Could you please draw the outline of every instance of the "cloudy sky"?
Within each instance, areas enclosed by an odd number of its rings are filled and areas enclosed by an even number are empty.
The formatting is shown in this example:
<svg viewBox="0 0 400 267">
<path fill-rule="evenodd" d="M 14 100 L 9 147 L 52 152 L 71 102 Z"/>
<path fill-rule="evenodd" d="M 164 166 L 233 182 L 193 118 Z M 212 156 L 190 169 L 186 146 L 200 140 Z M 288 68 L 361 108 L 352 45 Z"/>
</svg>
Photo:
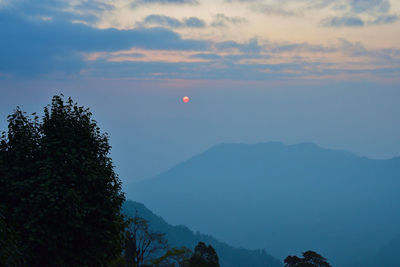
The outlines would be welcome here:
<svg viewBox="0 0 400 267">
<path fill-rule="evenodd" d="M 376 158 L 385 158 L 400 155 L 400 0 L 96 0 L 0 0 L 0 128 L 5 129 L 5 117 L 18 105 L 29 112 L 37 111 L 49 102 L 52 95 L 61 93 L 92 109 L 103 130 L 110 132 L 114 161 L 124 181 L 129 182 L 148 177 L 168 168 L 174 164 L 221 142 L 246 142 L 281 141 L 285 143 L 314 142 L 325 147 L 350 150 L 360 155 Z M 184 104 L 179 100 L 185 95 L 191 96 L 191 102 Z"/>
</svg>

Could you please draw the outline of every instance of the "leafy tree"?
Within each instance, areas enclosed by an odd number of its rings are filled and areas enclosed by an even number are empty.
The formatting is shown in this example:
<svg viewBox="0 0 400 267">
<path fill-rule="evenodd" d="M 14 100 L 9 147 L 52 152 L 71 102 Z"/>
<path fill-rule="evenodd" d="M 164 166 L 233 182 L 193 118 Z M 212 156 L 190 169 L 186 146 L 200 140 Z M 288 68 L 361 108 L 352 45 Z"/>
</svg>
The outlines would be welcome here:
<svg viewBox="0 0 400 267">
<path fill-rule="evenodd" d="M 11 226 L 7 224 L 0 208 L 0 266 L 18 266 L 23 264 L 22 257 L 19 247 L 18 242 L 15 231 Z"/>
<path fill-rule="evenodd" d="M 109 265 L 109 267 L 124 267 L 128 266 L 125 259 L 124 255 L 121 254 L 121 255 L 113 260 Z"/>
<path fill-rule="evenodd" d="M 36 115 L 32 120 L 18 108 L 12 115 L 8 116 L 8 134 L 3 133 L 0 142 L 0 203 L 5 204 L 4 213 L 5 220 L 13 225 L 20 241 L 21 250 L 25 258 L 27 266 L 106 266 L 122 252 L 126 223 L 120 211 L 124 199 L 119 178 L 114 172 L 112 162 L 109 156 L 110 148 L 107 135 L 101 133 L 89 110 L 78 106 L 70 98 L 65 103 L 62 96 L 54 96 L 50 105 L 44 109 L 44 116 L 40 122 Z"/>
<path fill-rule="evenodd" d="M 304 258 L 300 258 L 296 256 L 289 256 L 284 260 L 285 266 L 286 267 L 331 267 L 331 265 L 326 261 L 328 260 L 317 253 L 313 251 L 307 251 L 302 253 L 303 257 Z"/>
<path fill-rule="evenodd" d="M 167 241 L 162 233 L 153 232 L 149 229 L 149 225 L 148 221 L 138 216 L 137 211 L 135 216 L 130 219 L 130 224 L 127 232 L 126 233 L 126 238 L 125 259 L 128 267 L 129 266 L 139 267 L 151 262 L 157 255 L 159 253 L 167 248 Z"/>
<path fill-rule="evenodd" d="M 190 262 L 189 266 L 192 267 L 219 267 L 219 259 L 217 254 L 212 246 L 210 245 L 207 247 L 204 242 L 199 242 L 197 246 L 196 245 L 195 250 L 190 260 Z"/>
<path fill-rule="evenodd" d="M 157 266 L 174 266 L 176 265 L 182 267 L 188 267 L 189 265 L 192 252 L 189 248 L 183 247 L 179 248 L 173 248 L 168 250 L 164 255 L 157 259 L 152 261 L 153 264 Z"/>
</svg>

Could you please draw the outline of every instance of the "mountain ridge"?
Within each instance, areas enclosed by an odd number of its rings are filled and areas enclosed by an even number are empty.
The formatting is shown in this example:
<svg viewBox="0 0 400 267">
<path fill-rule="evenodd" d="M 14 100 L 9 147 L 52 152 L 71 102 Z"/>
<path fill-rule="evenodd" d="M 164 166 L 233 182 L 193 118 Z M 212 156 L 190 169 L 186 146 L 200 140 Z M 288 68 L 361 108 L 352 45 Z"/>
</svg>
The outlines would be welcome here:
<svg viewBox="0 0 400 267">
<path fill-rule="evenodd" d="M 357 155 L 356 153 L 352 152 L 342 149 L 336 149 L 326 148 L 316 144 L 312 142 L 303 142 L 292 144 L 286 144 L 282 142 L 276 141 L 271 141 L 269 142 L 261 142 L 248 144 L 246 143 L 229 143 L 231 142 L 217 144 L 212 146 L 206 150 L 187 159 L 173 166 L 169 169 L 149 178 L 141 180 L 137 182 L 133 183 L 133 185 L 144 183 L 154 179 L 163 175 L 180 166 L 181 164 L 189 162 L 205 155 L 209 153 L 214 153 L 222 148 L 245 147 L 249 148 L 257 146 L 273 146 L 274 148 L 281 147 L 279 148 L 285 147 L 289 149 L 292 148 L 309 148 L 321 150 L 326 151 L 334 155 L 341 155 L 354 158 L 358 158 L 360 160 L 368 160 L 382 162 L 391 161 L 395 163 L 400 162 L 400 156 L 396 156 L 389 158 L 381 159 L 377 159 L 364 156 Z"/>
<path fill-rule="evenodd" d="M 358 156 L 350 152 L 323 148 L 311 143 L 288 145 L 277 142 L 250 144 L 220 144 L 175 166 L 169 170 L 153 178 L 139 183 L 131 192 L 135 199 L 144 203 L 157 213 L 173 223 L 181 222 L 193 229 L 209 233 L 236 246 L 242 246 L 252 248 L 265 248 L 282 259 L 289 254 L 298 254 L 304 250 L 314 249 L 341 266 L 345 266 L 352 254 L 360 254 L 364 251 L 374 250 L 374 241 L 378 247 L 395 233 L 395 222 L 400 223 L 400 216 L 394 215 L 392 221 L 388 221 L 388 217 L 399 209 L 400 200 L 396 193 L 400 188 L 400 158 L 377 160 Z M 346 241 L 349 245 L 349 249 L 342 249 L 340 243 Z"/>
<path fill-rule="evenodd" d="M 128 200 L 123 203 L 122 213 L 130 217 L 135 216 L 137 210 L 139 216 L 149 221 L 150 229 L 157 232 L 165 233 L 169 244 L 174 247 L 180 247 L 184 246 L 193 250 L 199 241 L 201 241 L 212 245 L 216 250 L 220 259 L 220 263 L 222 267 L 240 267 L 244 266 L 263 267 L 280 267 L 284 265 L 281 262 L 264 251 L 260 250 L 250 250 L 242 248 L 235 248 L 223 242 L 217 240 L 213 237 L 199 232 L 195 233 L 187 227 L 183 225 L 170 225 L 161 217 L 155 214 L 150 210 L 146 208 L 144 204 L 134 201 Z"/>
</svg>

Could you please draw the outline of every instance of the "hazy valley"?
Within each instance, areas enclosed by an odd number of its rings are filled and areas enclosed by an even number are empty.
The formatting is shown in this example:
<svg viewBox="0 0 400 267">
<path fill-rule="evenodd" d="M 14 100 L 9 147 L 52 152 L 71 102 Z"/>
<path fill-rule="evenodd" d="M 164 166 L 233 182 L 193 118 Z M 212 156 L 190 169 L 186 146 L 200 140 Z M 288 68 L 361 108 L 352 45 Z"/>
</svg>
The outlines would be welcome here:
<svg viewBox="0 0 400 267">
<path fill-rule="evenodd" d="M 400 217 L 400 197 L 398 193 L 400 188 L 400 158 L 385 160 L 374 160 L 357 156 L 348 152 L 325 149 L 309 143 L 290 145 L 272 142 L 251 145 L 239 144 L 221 144 L 178 165 L 170 170 L 146 181 L 136 184 L 128 191 L 128 195 L 141 202 L 172 224 L 183 224 L 194 230 L 210 234 L 221 240 L 233 245 L 254 249 L 265 248 L 267 252 L 282 259 L 289 254 L 297 254 L 307 249 L 318 251 L 330 259 L 335 266 L 354 266 L 363 262 L 366 255 L 373 255 L 399 233 Z"/>
</svg>

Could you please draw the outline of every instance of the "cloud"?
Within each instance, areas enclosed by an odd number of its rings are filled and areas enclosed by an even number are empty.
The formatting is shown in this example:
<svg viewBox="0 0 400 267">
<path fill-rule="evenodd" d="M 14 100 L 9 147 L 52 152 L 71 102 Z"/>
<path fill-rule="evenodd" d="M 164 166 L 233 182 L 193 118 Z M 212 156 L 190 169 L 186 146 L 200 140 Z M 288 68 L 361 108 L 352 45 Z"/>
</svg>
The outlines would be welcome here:
<svg viewBox="0 0 400 267">
<path fill-rule="evenodd" d="M 183 62 L 177 63 L 155 62 L 114 62 L 96 61 L 93 75 L 103 77 L 105 72 L 114 78 L 132 77 L 133 73 L 135 78 L 173 79 L 186 79 L 227 80 L 251 80 L 280 79 L 286 79 L 289 77 L 297 77 L 302 76 L 298 73 L 305 67 L 301 64 L 237 64 L 231 61 L 224 61 L 217 63 L 213 61 L 209 62 L 199 62 L 193 63 Z M 290 69 L 294 72 L 285 71 Z M 269 72 L 264 71 L 268 68 Z"/>
<path fill-rule="evenodd" d="M 276 58 L 282 59 L 282 54 L 272 53 L 268 55 L 264 52 L 261 54 L 244 54 L 246 53 L 221 54 L 203 53 L 193 54 L 189 57 L 196 58 L 207 59 L 206 61 L 196 62 L 160 62 L 154 61 L 150 62 L 138 61 L 111 62 L 103 60 L 97 60 L 92 63 L 90 67 L 90 75 L 94 77 L 103 77 L 106 73 L 108 78 L 160 79 L 231 80 L 276 80 L 307 79 L 306 77 L 313 77 L 316 79 L 342 77 L 345 73 L 346 79 L 356 78 L 362 75 L 363 79 L 370 77 L 371 78 L 384 74 L 389 77 L 394 75 L 400 71 L 399 65 L 400 60 L 393 60 L 394 65 L 387 65 L 388 61 L 384 60 L 380 65 L 378 61 L 370 65 L 371 60 L 375 60 L 374 54 L 376 54 L 376 58 L 381 59 L 382 55 L 377 54 L 386 52 L 387 56 L 394 55 L 399 56 L 399 51 L 372 51 L 366 50 L 359 43 L 351 43 L 343 39 L 339 49 L 347 53 L 346 59 L 350 56 L 356 56 L 369 57 L 368 63 L 362 62 L 351 63 L 344 60 L 342 64 L 320 61 L 314 62 L 308 57 L 297 57 L 289 56 L 289 61 L 285 62 L 275 62 Z M 271 51 L 276 50 L 272 46 Z"/>
<path fill-rule="evenodd" d="M 198 4 L 198 1 L 196 0 L 140 0 L 138 1 L 137 1 L 133 4 Z"/>
<path fill-rule="evenodd" d="M 362 43 L 358 42 L 351 42 L 345 39 L 341 38 L 337 41 L 339 41 L 339 48 L 342 52 L 344 54 L 351 57 L 359 58 L 364 57 L 368 58 L 368 62 L 376 65 L 387 64 L 391 64 L 395 65 L 400 66 L 400 50 L 396 49 L 382 49 L 368 50 Z"/>
<path fill-rule="evenodd" d="M 338 39 L 339 43 L 339 49 L 341 49 L 343 53 L 347 54 L 347 55 L 359 57 L 362 56 L 366 56 L 370 53 L 367 50 L 361 43 L 357 42 L 351 42 L 343 38 L 339 38 L 341 39 Z"/>
<path fill-rule="evenodd" d="M 387 0 L 350 0 L 349 3 L 351 7 L 351 11 L 355 12 L 356 13 L 365 13 L 363 12 L 372 13 L 386 13 L 389 11 L 390 7 L 390 2 Z"/>
<path fill-rule="evenodd" d="M 304 2 L 306 2 L 306 7 L 307 9 L 311 8 L 316 9 L 322 9 L 327 7 L 331 5 L 336 3 L 338 1 L 336 0 L 309 0 Z"/>
<path fill-rule="evenodd" d="M 381 15 L 383 16 L 379 16 L 373 20 L 370 21 L 369 24 L 375 24 L 379 25 L 384 24 L 388 24 L 393 23 L 399 20 L 400 18 L 399 16 L 395 15 Z"/>
<path fill-rule="evenodd" d="M 253 5 L 251 9 L 255 12 L 264 13 L 262 14 L 269 15 L 273 15 L 289 17 L 290 16 L 299 16 L 299 13 L 295 11 L 285 8 L 283 8 L 281 3 L 276 5 L 267 4 L 261 3 Z"/>
<path fill-rule="evenodd" d="M 158 15 L 149 15 L 143 20 L 143 24 L 156 24 L 161 26 L 178 27 L 182 27 L 182 22 L 174 18 L 168 16 Z"/>
<path fill-rule="evenodd" d="M 227 41 L 216 43 L 215 46 L 219 51 L 223 51 L 235 49 L 245 53 L 251 54 L 258 53 L 262 50 L 262 47 L 257 39 L 254 38 L 245 43 L 238 43 L 234 41 Z"/>
<path fill-rule="evenodd" d="M 229 3 L 234 2 L 238 2 L 249 3 L 258 2 L 261 0 L 224 0 L 224 1 Z"/>
<path fill-rule="evenodd" d="M 325 19 L 321 21 L 321 25 L 329 27 L 361 27 L 367 25 L 378 25 L 387 24 L 395 22 L 399 20 L 399 15 L 390 14 L 390 8 L 391 6 L 389 0 L 350 0 L 337 11 L 344 11 L 346 15 L 342 16 L 336 16 Z M 359 16 L 370 18 L 368 19 L 362 20 Z"/>
<path fill-rule="evenodd" d="M 261 13 L 266 15 L 283 16 L 287 17 L 290 16 L 299 16 L 298 7 L 294 10 L 288 7 L 290 3 L 300 4 L 308 8 L 321 8 L 326 6 L 330 4 L 330 2 L 335 0 L 274 0 L 270 1 L 260 0 L 225 0 L 223 1 L 229 3 L 238 2 L 244 4 L 248 4 L 248 8 L 254 12 Z"/>
<path fill-rule="evenodd" d="M 27 17 L 42 17 L 57 18 L 58 21 L 63 20 L 67 21 L 78 20 L 83 20 L 87 22 L 97 22 L 102 13 L 101 11 L 110 11 L 114 9 L 113 5 L 108 4 L 103 1 L 77 1 L 55 0 L 42 0 L 38 1 L 32 0 L 15 0 L 13 1 L 9 1 L 4 7 L 4 11 Z"/>
<path fill-rule="evenodd" d="M 306 43 L 290 43 L 286 44 L 276 44 L 270 48 L 271 52 L 277 53 L 282 52 L 310 52 L 323 53 L 327 53 L 336 52 L 338 48 L 332 47 L 327 47 L 320 45 L 313 45 Z"/>
<path fill-rule="evenodd" d="M 188 27 L 196 27 L 198 28 L 205 27 L 205 22 L 202 20 L 198 18 L 194 17 L 189 17 L 191 18 L 184 19 L 184 24 Z"/>
<path fill-rule="evenodd" d="M 211 26 L 216 27 L 220 27 L 227 26 L 227 24 L 239 24 L 243 23 L 247 21 L 245 18 L 237 17 L 230 17 L 220 13 L 215 15 L 212 24 L 211 22 Z"/>
<path fill-rule="evenodd" d="M 181 35 L 167 28 L 206 28 L 206 22 L 196 17 L 178 18 L 157 14 L 149 15 L 138 25 L 143 27 L 126 30 L 119 30 L 114 28 L 100 29 L 88 25 L 94 25 L 89 14 L 102 14 L 102 10 L 108 7 L 95 2 L 83 1 L 74 3 L 86 10 L 84 15 L 70 11 L 66 12 L 62 10 L 75 10 L 68 4 L 72 1 L 43 0 L 38 5 L 47 4 L 34 10 L 35 5 L 29 5 L 32 9 L 24 7 L 8 7 L 0 11 L 0 73 L 15 73 L 21 77 L 59 72 L 76 74 L 81 72 L 87 75 L 97 75 L 101 77 L 155 78 L 206 79 L 285 79 L 307 75 L 333 75 L 339 72 L 342 66 L 351 66 L 353 73 L 362 72 L 367 68 L 374 69 L 396 70 L 396 66 L 400 66 L 400 52 L 396 50 L 368 50 L 360 43 L 352 43 L 342 39 L 338 45 L 326 46 L 304 42 L 276 42 L 254 38 L 240 43 L 234 40 L 220 42 L 212 41 L 212 35 L 205 31 L 203 37 L 211 40 L 182 39 Z M 346 9 L 339 11 L 338 15 L 325 20 L 320 24 L 331 27 L 360 27 L 366 25 L 391 23 L 398 20 L 397 16 L 384 13 L 377 15 L 351 13 L 349 4 Z M 246 22 L 245 18 L 233 17 L 218 13 L 210 25 L 217 27 L 231 24 L 236 25 Z M 70 22 L 81 17 L 86 24 Z M 15 0 L 22 2 L 30 2 L 26 0 Z M 328 5 L 328 0 L 322 4 Z M 313 1 L 307 0 L 308 5 Z"/>
<path fill-rule="evenodd" d="M 82 58 L 82 53 L 101 51 L 114 51 L 128 49 L 132 47 L 157 50 L 187 50 L 206 51 L 209 46 L 209 42 L 189 39 L 182 39 L 180 35 L 172 31 L 162 28 L 147 28 L 127 30 L 107 29 L 98 29 L 82 24 L 53 20 L 45 21 L 38 19 L 26 18 L 5 12 L 0 12 L 0 20 L 2 24 L 0 31 L 0 72 L 12 72 L 27 75 L 60 71 L 67 72 L 77 72 L 85 66 L 85 62 Z"/>
<path fill-rule="evenodd" d="M 221 59 L 221 56 L 217 54 L 209 53 L 198 53 L 200 54 L 195 54 L 191 56 L 191 58 L 195 58 L 202 59 L 212 60 Z"/>
<path fill-rule="evenodd" d="M 177 28 L 181 27 L 200 28 L 205 27 L 205 22 L 199 18 L 193 17 L 183 19 L 182 21 L 168 16 L 162 15 L 157 15 L 153 14 L 148 16 L 140 23 L 138 24 L 145 25 L 155 25 L 167 27 Z"/>
<path fill-rule="evenodd" d="M 321 25 L 328 27 L 361 27 L 365 25 L 364 21 L 357 17 L 353 16 L 348 16 L 346 17 L 333 17 L 325 19 L 321 21 Z"/>
</svg>

